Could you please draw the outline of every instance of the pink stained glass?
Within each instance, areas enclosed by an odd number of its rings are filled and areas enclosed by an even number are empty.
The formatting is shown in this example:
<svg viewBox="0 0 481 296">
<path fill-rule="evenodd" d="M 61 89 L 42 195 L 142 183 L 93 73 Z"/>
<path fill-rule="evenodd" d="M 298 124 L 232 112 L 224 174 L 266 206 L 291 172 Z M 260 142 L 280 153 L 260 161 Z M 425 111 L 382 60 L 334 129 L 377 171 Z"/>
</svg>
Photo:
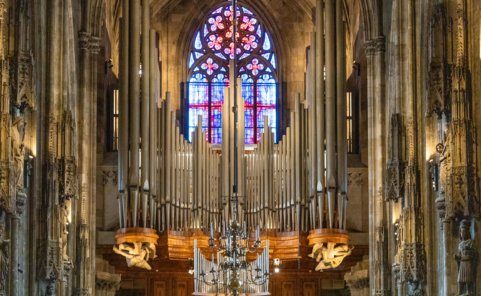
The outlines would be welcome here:
<svg viewBox="0 0 481 296">
<path fill-rule="evenodd" d="M 218 144 L 222 141 L 222 107 L 224 96 L 224 88 L 229 82 L 228 76 L 230 60 L 234 58 L 234 44 L 232 39 L 233 29 L 233 9 L 228 0 L 222 5 L 216 8 L 207 16 L 204 24 L 200 26 L 195 35 L 189 56 L 189 77 L 188 131 L 194 130 L 197 120 L 192 118 L 200 114 L 203 118 L 203 128 L 207 134 L 207 138 L 211 143 Z M 271 40 L 270 35 L 254 13 L 245 6 L 238 6 L 236 12 L 237 25 L 236 36 L 237 43 L 236 52 L 238 63 L 238 76 L 242 78 L 243 82 L 242 96 L 245 101 L 245 108 L 246 144 L 256 144 L 263 130 L 263 115 L 269 115 L 269 127 L 276 129 L 276 114 L 277 74 L 275 52 Z"/>
</svg>

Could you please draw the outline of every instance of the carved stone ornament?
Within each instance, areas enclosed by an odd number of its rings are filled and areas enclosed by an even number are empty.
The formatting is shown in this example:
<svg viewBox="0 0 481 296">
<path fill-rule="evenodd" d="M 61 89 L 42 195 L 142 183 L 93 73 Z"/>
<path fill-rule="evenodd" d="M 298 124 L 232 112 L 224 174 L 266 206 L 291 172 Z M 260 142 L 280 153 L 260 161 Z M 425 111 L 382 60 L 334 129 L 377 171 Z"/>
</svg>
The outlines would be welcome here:
<svg viewBox="0 0 481 296">
<path fill-rule="evenodd" d="M 59 171 L 60 183 L 59 181 L 60 199 L 60 203 L 64 203 L 66 201 L 76 197 L 78 188 L 77 168 L 76 161 L 74 157 L 64 157 L 60 159 Z"/>
<path fill-rule="evenodd" d="M 48 241 L 43 241 L 41 246 L 38 249 L 38 258 L 42 258 L 38 262 L 38 271 L 41 276 L 47 281 L 54 284 L 53 285 L 55 288 L 55 283 L 59 277 L 61 269 L 61 264 L 59 261 L 60 247 L 57 241 L 50 240 Z"/>
<path fill-rule="evenodd" d="M 425 256 L 424 247 L 422 243 L 414 242 L 416 243 L 409 243 L 403 244 L 402 248 L 400 261 L 401 267 L 401 279 L 403 282 L 407 282 L 411 283 L 416 282 L 423 283 L 425 278 Z"/>
<path fill-rule="evenodd" d="M 346 244 L 339 244 L 332 242 L 327 242 L 325 243 L 318 243 L 313 246 L 312 252 L 308 257 L 314 258 L 318 263 L 315 270 L 317 271 L 321 271 L 336 268 L 342 263 L 345 258 L 351 254 L 353 247 L 351 247 Z"/>
<path fill-rule="evenodd" d="M 385 38 L 384 36 L 380 36 L 378 37 L 377 37 L 367 41 L 365 44 L 365 49 L 367 57 L 368 56 L 374 55 L 378 53 L 386 51 L 385 50 Z"/>
<path fill-rule="evenodd" d="M 116 170 L 103 170 L 102 173 L 102 182 L 104 186 L 108 184 L 113 184 L 111 185 L 117 186 L 118 184 L 118 174 Z"/>
<path fill-rule="evenodd" d="M 8 282 L 9 278 L 8 277 L 10 270 L 10 260 L 9 251 L 10 241 L 5 238 L 6 234 L 5 233 L 5 224 L 2 218 L 0 222 L 0 296 L 6 296 L 7 294 Z"/>
<path fill-rule="evenodd" d="M 127 263 L 128 267 L 137 267 L 143 269 L 150 270 L 152 269 L 148 262 L 148 260 L 156 258 L 156 246 L 151 243 L 147 243 L 135 242 L 133 243 L 122 243 L 117 246 L 114 246 L 113 251 L 118 254 L 126 258 Z"/>
<path fill-rule="evenodd" d="M 120 288 L 121 276 L 117 274 L 113 274 L 105 272 L 97 271 L 96 274 L 96 289 L 97 293 L 101 292 L 105 293 L 100 295 L 110 295 L 114 296 L 117 290 Z"/>
<path fill-rule="evenodd" d="M 0 210 L 3 210 L 8 213 L 14 213 L 16 204 L 15 201 L 15 177 L 13 173 L 14 171 L 14 167 L 13 162 L 7 161 L 1 161 L 0 164 Z"/>
<path fill-rule="evenodd" d="M 361 168 L 363 169 L 358 169 L 350 168 L 348 171 L 348 186 L 355 186 L 360 187 L 364 185 L 365 181 L 367 181 L 367 169 Z"/>
<path fill-rule="evenodd" d="M 16 78 L 17 80 L 15 101 L 13 102 L 16 107 L 20 109 L 23 109 L 27 107 L 34 108 L 34 104 L 32 86 L 32 78 L 31 74 L 32 68 L 32 58 L 30 53 L 23 51 L 18 54 L 17 63 L 17 69 Z"/>
</svg>

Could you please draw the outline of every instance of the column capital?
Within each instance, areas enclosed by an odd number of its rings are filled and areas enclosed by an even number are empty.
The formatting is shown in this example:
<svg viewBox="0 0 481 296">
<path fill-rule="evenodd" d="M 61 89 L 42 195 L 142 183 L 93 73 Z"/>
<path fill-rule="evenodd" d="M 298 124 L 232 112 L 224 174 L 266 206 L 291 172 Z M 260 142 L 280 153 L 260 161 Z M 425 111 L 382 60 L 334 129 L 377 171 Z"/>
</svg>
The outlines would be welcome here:
<svg viewBox="0 0 481 296">
<path fill-rule="evenodd" d="M 91 36 L 90 41 L 90 51 L 94 54 L 96 55 L 99 54 L 100 50 L 100 44 L 101 38 L 96 36 Z"/>
<path fill-rule="evenodd" d="M 89 47 L 91 34 L 87 32 L 83 31 L 80 31 L 79 34 L 79 49 L 82 50 L 87 50 L 88 52 Z"/>
<path fill-rule="evenodd" d="M 379 36 L 366 41 L 365 45 L 366 55 L 369 56 L 374 55 L 378 53 L 385 52 L 385 37 L 383 36 Z"/>
</svg>

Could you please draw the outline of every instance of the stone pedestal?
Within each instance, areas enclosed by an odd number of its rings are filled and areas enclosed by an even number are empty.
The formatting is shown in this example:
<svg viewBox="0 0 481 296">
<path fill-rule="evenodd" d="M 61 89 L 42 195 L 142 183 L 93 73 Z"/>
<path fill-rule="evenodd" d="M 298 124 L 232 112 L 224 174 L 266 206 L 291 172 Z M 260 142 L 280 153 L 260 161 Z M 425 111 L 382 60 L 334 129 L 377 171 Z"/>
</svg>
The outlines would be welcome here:
<svg viewBox="0 0 481 296">
<path fill-rule="evenodd" d="M 367 256 L 363 260 L 350 269 L 352 270 L 345 274 L 344 278 L 350 290 L 351 296 L 369 296 L 369 261 Z"/>
</svg>

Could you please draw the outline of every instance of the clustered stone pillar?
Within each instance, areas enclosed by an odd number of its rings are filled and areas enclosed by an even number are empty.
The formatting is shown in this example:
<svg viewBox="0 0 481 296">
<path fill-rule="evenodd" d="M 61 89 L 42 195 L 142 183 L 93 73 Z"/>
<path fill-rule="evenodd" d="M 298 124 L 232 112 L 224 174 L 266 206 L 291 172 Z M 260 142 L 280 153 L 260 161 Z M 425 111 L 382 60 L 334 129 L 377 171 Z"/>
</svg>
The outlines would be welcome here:
<svg viewBox="0 0 481 296">
<path fill-rule="evenodd" d="M 383 36 L 379 36 L 366 41 L 367 71 L 368 81 L 367 90 L 368 112 L 368 167 L 370 168 L 369 187 L 369 192 L 370 214 L 369 220 L 370 226 L 370 245 L 371 249 L 370 264 L 370 285 L 371 295 L 381 296 L 386 295 L 390 295 L 387 255 L 388 248 L 386 240 L 387 236 L 386 227 L 385 206 L 383 189 L 385 160 L 384 159 L 385 151 L 384 134 L 385 114 L 384 101 L 384 56 L 385 40 Z"/>
</svg>

